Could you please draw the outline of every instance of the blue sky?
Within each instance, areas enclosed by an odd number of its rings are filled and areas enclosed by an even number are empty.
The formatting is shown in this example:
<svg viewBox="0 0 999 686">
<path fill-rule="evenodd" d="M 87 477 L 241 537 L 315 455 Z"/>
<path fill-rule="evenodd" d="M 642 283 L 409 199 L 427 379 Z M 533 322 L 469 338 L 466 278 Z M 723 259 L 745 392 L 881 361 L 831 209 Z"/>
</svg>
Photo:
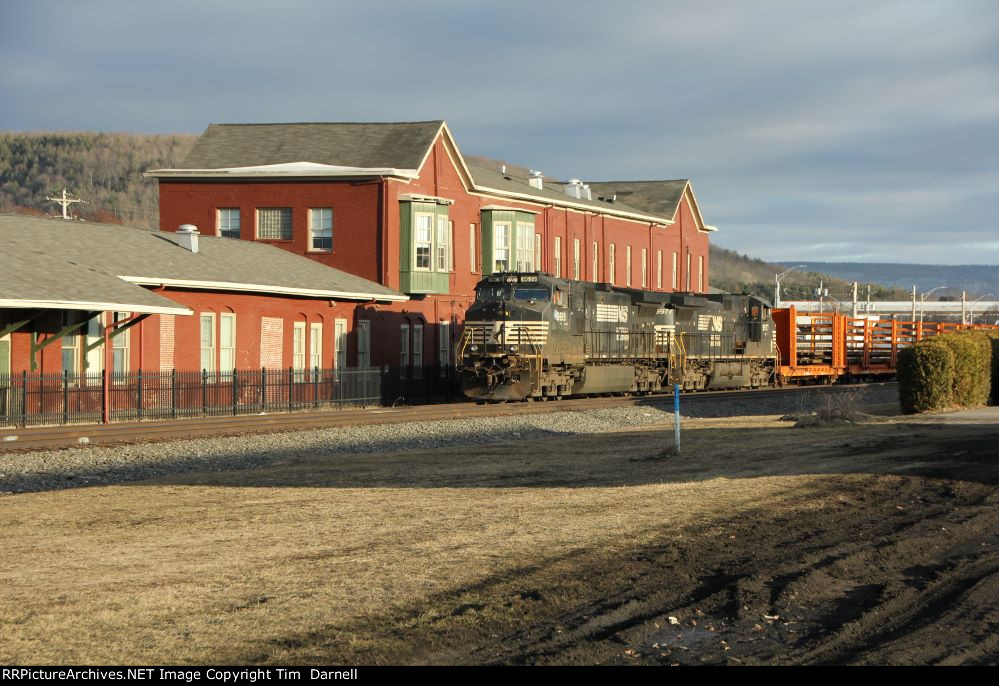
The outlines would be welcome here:
<svg viewBox="0 0 999 686">
<path fill-rule="evenodd" d="M 340 2 L 319 0 L 160 2 L 0 0 L 0 129 L 196 133 L 217 122 L 447 120 L 463 152 L 506 159 L 561 178 L 644 179 L 689 177 L 718 244 L 770 260 L 804 259 L 999 264 L 999 4 L 991 0 L 809 1 L 794 0 L 637 2 Z"/>
</svg>

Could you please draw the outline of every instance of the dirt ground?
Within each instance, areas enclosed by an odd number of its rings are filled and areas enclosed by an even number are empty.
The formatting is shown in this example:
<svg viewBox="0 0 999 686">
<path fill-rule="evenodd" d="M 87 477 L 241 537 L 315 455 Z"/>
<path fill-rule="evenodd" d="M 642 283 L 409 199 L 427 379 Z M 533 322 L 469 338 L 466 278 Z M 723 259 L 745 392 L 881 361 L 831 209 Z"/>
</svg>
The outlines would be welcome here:
<svg viewBox="0 0 999 686">
<path fill-rule="evenodd" d="M 12 495 L 0 499 L 5 542 L 0 560 L 0 663 L 326 663 L 677 664 L 995 664 L 999 659 L 999 407 L 976 414 L 908 418 L 884 417 L 846 426 L 796 428 L 774 416 L 689 420 L 681 457 L 661 456 L 673 430 L 663 425 L 599 435 L 554 435 L 544 440 L 461 449 L 351 456 L 291 455 L 281 464 L 262 469 L 192 474 L 125 485 Z"/>
</svg>

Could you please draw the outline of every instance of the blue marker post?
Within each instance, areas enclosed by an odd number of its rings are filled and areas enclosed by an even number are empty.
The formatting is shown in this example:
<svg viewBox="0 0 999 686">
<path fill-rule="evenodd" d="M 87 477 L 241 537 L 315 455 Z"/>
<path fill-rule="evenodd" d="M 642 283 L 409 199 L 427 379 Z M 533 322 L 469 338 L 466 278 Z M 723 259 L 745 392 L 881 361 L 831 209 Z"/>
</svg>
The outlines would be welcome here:
<svg viewBox="0 0 999 686">
<path fill-rule="evenodd" d="M 680 426 L 681 422 L 680 417 L 680 388 L 679 384 L 674 384 L 674 440 L 675 444 L 674 448 L 676 456 L 680 456 L 681 436 L 681 430 Z"/>
</svg>

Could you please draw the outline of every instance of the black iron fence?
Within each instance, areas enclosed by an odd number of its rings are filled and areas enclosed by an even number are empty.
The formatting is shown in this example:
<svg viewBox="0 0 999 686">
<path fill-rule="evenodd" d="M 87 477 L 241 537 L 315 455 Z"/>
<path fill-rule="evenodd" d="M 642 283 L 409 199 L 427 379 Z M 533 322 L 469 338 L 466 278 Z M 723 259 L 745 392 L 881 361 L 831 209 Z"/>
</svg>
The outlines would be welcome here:
<svg viewBox="0 0 999 686">
<path fill-rule="evenodd" d="M 430 367 L 411 369 L 383 367 L 366 369 L 256 370 L 236 370 L 229 372 L 150 372 L 69 374 L 28 374 L 0 375 L 0 426 L 27 426 L 38 425 L 285 412 L 308 409 L 375 406 L 385 404 L 419 404 L 454 399 L 459 394 L 451 368 Z"/>
</svg>

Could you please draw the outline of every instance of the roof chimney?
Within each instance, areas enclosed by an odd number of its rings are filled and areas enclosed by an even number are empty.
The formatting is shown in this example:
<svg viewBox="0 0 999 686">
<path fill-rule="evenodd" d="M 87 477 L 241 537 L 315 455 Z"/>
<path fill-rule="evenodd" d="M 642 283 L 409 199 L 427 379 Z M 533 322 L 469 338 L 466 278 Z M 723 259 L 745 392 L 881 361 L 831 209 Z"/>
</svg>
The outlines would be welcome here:
<svg viewBox="0 0 999 686">
<path fill-rule="evenodd" d="M 196 226 L 192 224 L 183 224 L 178 227 L 177 233 L 178 245 L 188 250 L 193 253 L 199 253 L 198 242 L 198 236 L 200 235 Z"/>
<path fill-rule="evenodd" d="M 539 189 L 543 189 L 543 182 L 544 176 L 542 172 L 540 171 L 531 170 L 529 176 L 529 184 L 534 188 Z"/>
</svg>

